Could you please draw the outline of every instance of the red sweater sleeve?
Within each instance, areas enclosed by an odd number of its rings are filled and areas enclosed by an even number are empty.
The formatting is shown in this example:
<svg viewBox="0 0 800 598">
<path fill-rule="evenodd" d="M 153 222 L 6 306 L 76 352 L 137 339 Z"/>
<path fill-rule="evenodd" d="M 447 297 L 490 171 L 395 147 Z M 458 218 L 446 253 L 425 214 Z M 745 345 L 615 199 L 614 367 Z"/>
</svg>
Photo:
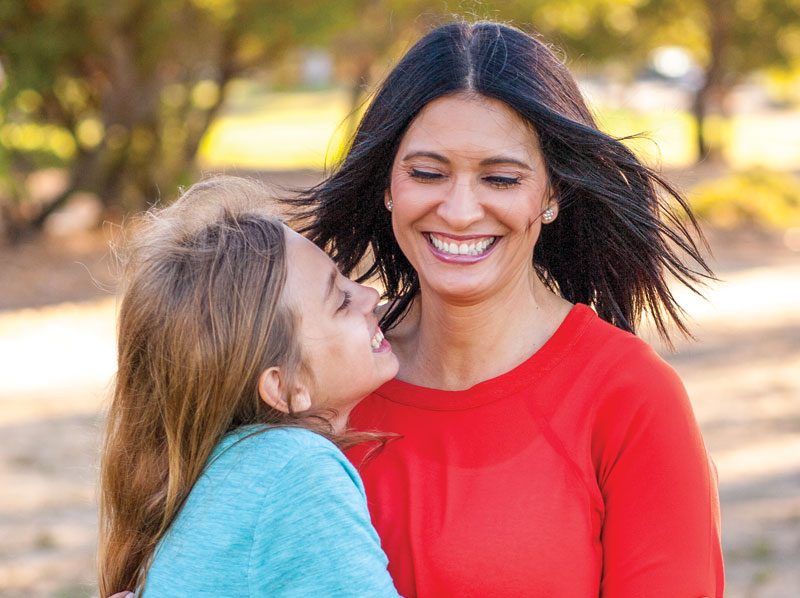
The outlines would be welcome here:
<svg viewBox="0 0 800 598">
<path fill-rule="evenodd" d="M 716 473 L 707 453 L 684 388 L 676 373 L 649 349 L 623 356 L 614 381 L 597 408 L 592 443 L 592 458 L 605 505 L 605 517 L 602 532 L 603 564 L 600 594 L 602 598 L 682 598 L 721 597 L 723 593 L 723 568 L 720 539 L 720 520 Z"/>
</svg>

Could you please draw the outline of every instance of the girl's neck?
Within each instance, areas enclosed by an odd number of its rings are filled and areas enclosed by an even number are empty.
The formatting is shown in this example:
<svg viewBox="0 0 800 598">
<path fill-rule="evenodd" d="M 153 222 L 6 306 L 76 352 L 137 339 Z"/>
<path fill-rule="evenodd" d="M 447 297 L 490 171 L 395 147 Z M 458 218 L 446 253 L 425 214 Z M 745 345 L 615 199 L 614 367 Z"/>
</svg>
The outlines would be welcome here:
<svg viewBox="0 0 800 598">
<path fill-rule="evenodd" d="M 424 286 L 406 318 L 389 336 L 401 363 L 398 379 L 421 386 L 446 390 L 462 390 L 511 370 L 529 357 L 549 339 L 569 312 L 571 304 L 549 291 L 533 273 L 529 278 L 493 293 L 488 297 L 468 303 L 454 303 L 428 290 Z"/>
</svg>

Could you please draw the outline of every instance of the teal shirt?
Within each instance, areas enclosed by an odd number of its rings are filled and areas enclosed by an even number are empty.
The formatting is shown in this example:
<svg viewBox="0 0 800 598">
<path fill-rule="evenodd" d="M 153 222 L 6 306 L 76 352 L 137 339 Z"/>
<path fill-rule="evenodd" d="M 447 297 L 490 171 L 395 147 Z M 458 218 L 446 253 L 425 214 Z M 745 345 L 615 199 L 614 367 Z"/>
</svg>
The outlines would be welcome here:
<svg viewBox="0 0 800 598">
<path fill-rule="evenodd" d="M 196 483 L 178 517 L 157 548 L 145 582 L 142 598 L 173 598 L 207 596 L 234 597 L 397 597 L 376 532 L 371 525 L 361 478 L 339 449 L 325 438 L 305 429 L 287 428 L 270 430 L 247 437 L 250 428 L 227 435 L 214 452 L 207 470 Z"/>
</svg>

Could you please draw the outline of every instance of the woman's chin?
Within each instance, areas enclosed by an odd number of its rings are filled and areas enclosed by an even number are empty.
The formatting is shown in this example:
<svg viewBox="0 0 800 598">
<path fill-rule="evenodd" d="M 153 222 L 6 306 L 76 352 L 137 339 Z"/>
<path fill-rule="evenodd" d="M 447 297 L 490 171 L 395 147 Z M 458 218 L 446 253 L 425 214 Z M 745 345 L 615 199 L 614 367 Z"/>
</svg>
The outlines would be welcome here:
<svg viewBox="0 0 800 598">
<path fill-rule="evenodd" d="M 453 277 L 439 277 L 427 284 L 423 284 L 423 294 L 436 301 L 454 305 L 469 305 L 481 303 L 495 294 L 497 285 L 492 282 L 476 277 L 467 278 L 463 276 L 455 276 Z"/>
</svg>

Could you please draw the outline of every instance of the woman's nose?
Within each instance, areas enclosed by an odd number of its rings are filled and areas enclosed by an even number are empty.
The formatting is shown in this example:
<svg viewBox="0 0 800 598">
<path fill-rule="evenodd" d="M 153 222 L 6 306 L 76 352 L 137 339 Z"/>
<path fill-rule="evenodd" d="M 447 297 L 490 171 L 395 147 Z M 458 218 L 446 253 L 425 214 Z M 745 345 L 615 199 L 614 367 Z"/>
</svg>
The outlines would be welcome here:
<svg viewBox="0 0 800 598">
<path fill-rule="evenodd" d="M 455 182 L 450 191 L 440 204 L 438 208 L 438 215 L 455 230 L 462 230 L 467 228 L 473 223 L 481 219 L 485 215 L 476 191 L 470 181 L 464 180 Z"/>
</svg>

